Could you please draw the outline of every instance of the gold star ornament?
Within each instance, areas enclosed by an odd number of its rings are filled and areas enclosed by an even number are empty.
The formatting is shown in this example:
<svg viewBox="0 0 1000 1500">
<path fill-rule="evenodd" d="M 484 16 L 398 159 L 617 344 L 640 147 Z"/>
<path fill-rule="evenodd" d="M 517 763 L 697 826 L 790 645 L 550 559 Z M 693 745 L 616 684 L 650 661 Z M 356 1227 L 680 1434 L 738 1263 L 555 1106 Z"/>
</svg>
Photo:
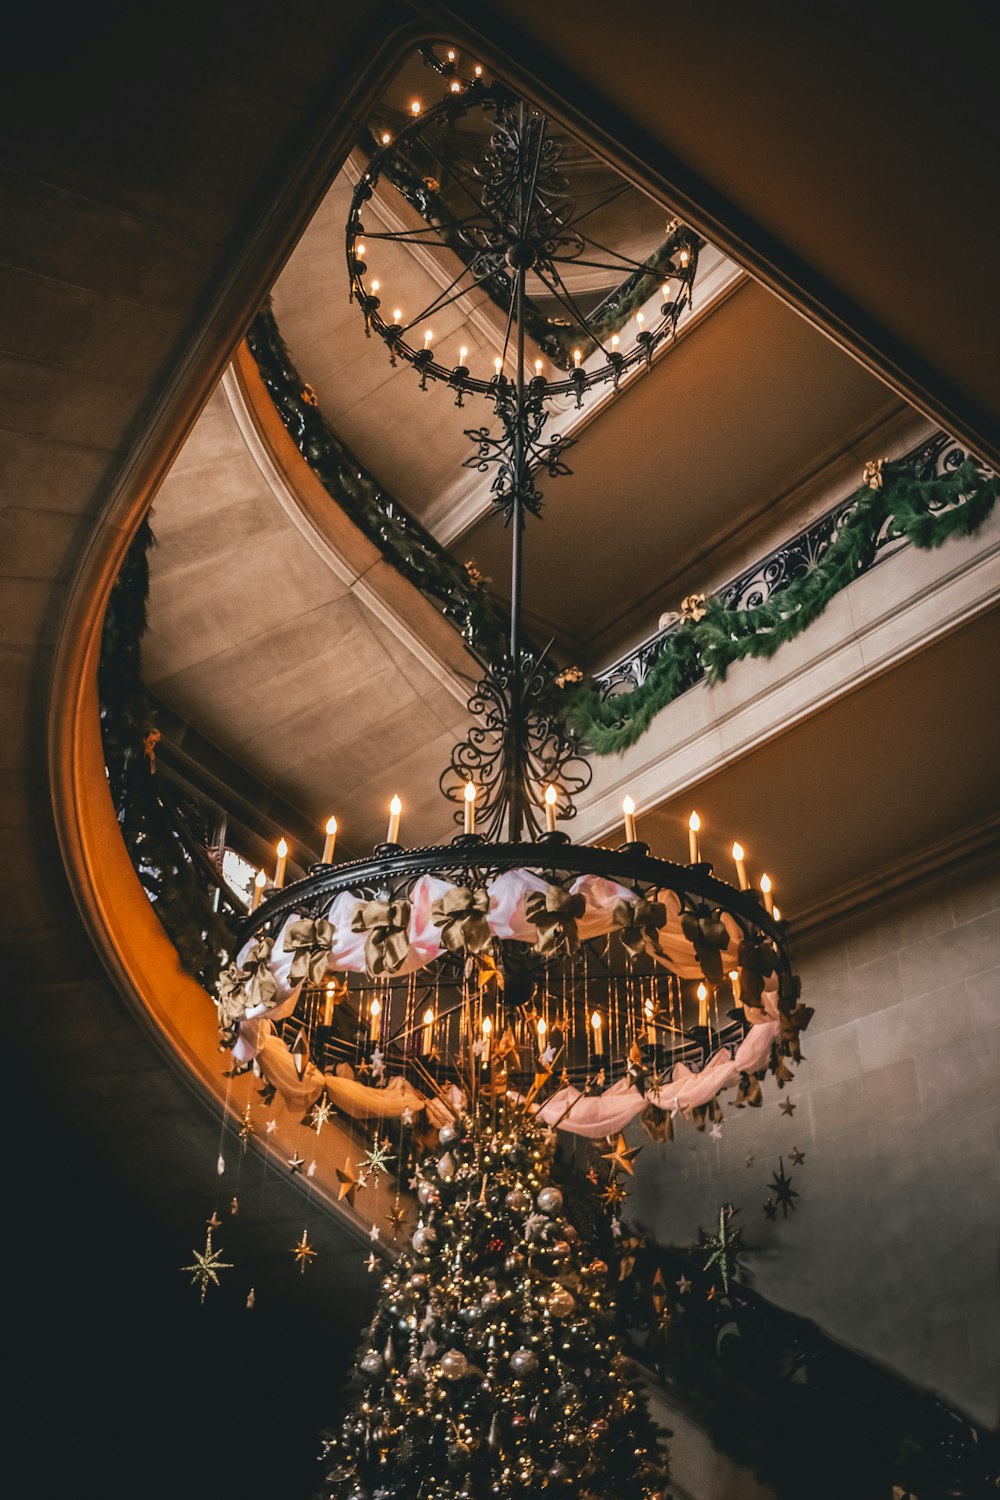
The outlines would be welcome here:
<svg viewBox="0 0 1000 1500">
<path fill-rule="evenodd" d="M 212 1228 L 208 1227 L 204 1252 L 191 1251 L 194 1257 L 193 1263 L 179 1269 L 191 1273 L 191 1285 L 200 1285 L 200 1302 L 204 1303 L 209 1283 L 219 1287 L 218 1271 L 233 1268 L 231 1263 L 224 1263 L 219 1258 L 224 1251 L 212 1249 Z"/>
<path fill-rule="evenodd" d="M 293 1247 L 291 1252 L 299 1266 L 300 1272 L 304 1275 L 304 1270 L 310 1259 L 314 1258 L 317 1253 L 308 1241 L 306 1228 L 304 1228 L 299 1242 Z"/>
<path fill-rule="evenodd" d="M 617 1142 L 609 1152 L 602 1153 L 602 1157 L 610 1163 L 610 1169 L 612 1173 L 622 1170 L 634 1176 L 633 1160 L 643 1148 L 639 1147 L 628 1148 L 623 1134 L 619 1133 Z M 609 1145 L 612 1139 L 608 1137 Z"/>
</svg>

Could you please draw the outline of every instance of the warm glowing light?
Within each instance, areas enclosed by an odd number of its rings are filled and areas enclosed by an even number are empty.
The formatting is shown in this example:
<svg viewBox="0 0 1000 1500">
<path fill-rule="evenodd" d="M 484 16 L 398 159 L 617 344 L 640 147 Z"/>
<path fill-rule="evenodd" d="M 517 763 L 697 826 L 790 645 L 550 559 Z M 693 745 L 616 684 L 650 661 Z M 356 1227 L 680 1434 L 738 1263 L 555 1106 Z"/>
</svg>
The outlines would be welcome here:
<svg viewBox="0 0 1000 1500">
<path fill-rule="evenodd" d="M 411 113 L 415 116 L 421 112 L 421 104 L 419 100 L 413 100 L 410 105 Z"/>
<path fill-rule="evenodd" d="M 696 991 L 699 1002 L 707 1001 L 708 995 L 707 985 L 702 981 L 698 986 Z"/>
<path fill-rule="evenodd" d="M 549 785 L 545 788 L 544 795 L 547 833 L 556 833 L 556 806 L 558 794 L 554 785 Z"/>
<path fill-rule="evenodd" d="M 582 351 L 579 349 L 574 349 L 573 353 L 574 365 L 575 368 L 580 368 L 582 356 Z"/>
<path fill-rule="evenodd" d="M 450 86 L 451 92 L 456 93 L 460 92 L 461 88 L 461 84 L 457 80 L 452 82 Z"/>
<path fill-rule="evenodd" d="M 557 800 L 558 793 L 556 789 L 552 784 L 546 787 L 544 795 L 544 799 L 547 805 L 554 806 Z"/>
<path fill-rule="evenodd" d="M 426 1026 L 432 1026 L 435 1019 L 435 1013 L 432 1008 L 428 1008 L 425 1012 L 423 1018 L 423 1024 Z"/>
<path fill-rule="evenodd" d="M 642 326 L 645 320 L 643 312 L 638 312 L 636 315 L 636 322 L 641 332 Z"/>
<path fill-rule="evenodd" d="M 373 998 L 370 1004 L 370 1015 L 374 1018 L 378 1018 L 381 1013 L 381 1003 L 377 998 Z"/>
<path fill-rule="evenodd" d="M 478 78 L 482 76 L 482 69 L 481 65 L 476 65 L 474 71 L 475 76 Z"/>
<path fill-rule="evenodd" d="M 282 837 L 279 841 L 276 847 L 276 852 L 279 858 L 287 858 L 289 847 L 285 839 Z"/>
<path fill-rule="evenodd" d="M 536 359 L 534 364 L 536 376 L 541 376 L 543 364 L 542 359 Z"/>
<path fill-rule="evenodd" d="M 622 807 L 623 813 L 627 816 L 633 815 L 635 811 L 635 804 L 633 800 L 630 796 L 626 795 L 623 800 Z"/>
<path fill-rule="evenodd" d="M 382 1010 L 381 1002 L 377 998 L 373 998 L 369 1007 L 370 1022 L 369 1033 L 370 1041 L 379 1042 L 381 1031 L 380 1018 Z"/>
<path fill-rule="evenodd" d="M 685 248 L 680 251 L 680 262 L 682 266 L 686 266 L 689 262 L 690 256 L 689 250 Z"/>
<path fill-rule="evenodd" d="M 447 58 L 449 62 L 456 62 L 456 53 L 454 49 L 449 49 L 446 54 Z"/>
<path fill-rule="evenodd" d="M 627 795 L 623 798 L 622 807 L 624 818 L 626 843 L 636 843 L 635 809 L 635 804 L 631 796 Z"/>
<path fill-rule="evenodd" d="M 760 879 L 760 888 L 762 892 L 766 894 L 770 892 L 772 888 L 772 884 L 769 877 L 765 872 Z"/>
<path fill-rule="evenodd" d="M 537 1022 L 536 1028 L 539 1039 L 544 1039 L 548 1029 L 547 1022 L 544 1017 L 540 1017 Z"/>
<path fill-rule="evenodd" d="M 371 283 L 371 290 L 373 294 L 378 292 L 380 288 L 380 281 L 377 279 L 373 279 Z"/>
<path fill-rule="evenodd" d="M 591 1026 L 595 1031 L 599 1031 L 603 1023 L 600 1012 L 595 1010 L 592 1014 L 591 1019 Z"/>
<path fill-rule="evenodd" d="M 781 913 L 779 907 L 774 904 L 772 914 L 777 922 L 781 918 Z"/>
<path fill-rule="evenodd" d="M 745 857 L 743 848 L 738 842 L 734 842 L 732 848 L 732 856 L 734 861 L 737 862 L 742 861 Z"/>
<path fill-rule="evenodd" d="M 322 863 L 329 863 L 332 859 L 338 828 L 337 818 L 331 815 L 325 826 L 326 837 L 322 857 Z"/>
<path fill-rule="evenodd" d="M 612 336 L 611 341 L 612 350 L 616 351 L 618 348 L 620 340 L 619 341 L 619 336 L 616 334 Z"/>
<path fill-rule="evenodd" d="M 398 795 L 393 795 L 389 807 L 390 815 L 386 843 L 393 844 L 398 843 L 400 817 L 402 809 L 402 805 Z"/>
<path fill-rule="evenodd" d="M 459 353 L 459 361 L 460 365 L 465 366 L 468 355 L 468 350 L 466 346 L 461 346 Z"/>
<path fill-rule="evenodd" d="M 261 890 L 265 887 L 267 878 L 263 869 L 259 869 L 254 878 L 254 884 L 257 889 Z"/>
<path fill-rule="evenodd" d="M 401 324 L 402 320 L 402 313 L 401 309 L 397 308 L 393 310 L 393 319 L 395 324 Z"/>
<path fill-rule="evenodd" d="M 384 145 L 388 145 L 391 141 L 392 138 L 390 132 L 384 131 L 381 136 L 381 143 Z"/>
<path fill-rule="evenodd" d="M 482 1025 L 482 1032 L 485 1037 L 489 1037 L 492 1033 L 493 1025 L 491 1018 L 487 1016 L 483 1018 Z"/>
<path fill-rule="evenodd" d="M 477 789 L 475 785 L 472 781 L 467 781 L 463 792 L 464 798 L 467 802 L 474 802 L 477 795 Z"/>
<path fill-rule="evenodd" d="M 426 328 L 424 335 L 424 348 L 429 350 L 433 336 L 432 330 Z"/>
<path fill-rule="evenodd" d="M 356 247 L 356 252 L 359 257 L 363 258 L 366 252 L 366 247 L 364 243 L 358 243 Z"/>
<path fill-rule="evenodd" d="M 764 898 L 765 909 L 773 915 L 774 906 L 772 892 L 772 883 L 767 874 L 762 874 L 760 880 L 760 889 Z"/>
<path fill-rule="evenodd" d="M 464 816 L 464 832 L 471 835 L 475 830 L 475 802 L 477 794 L 477 788 L 474 782 L 470 780 L 466 782 L 463 794 L 465 803 Z"/>
<path fill-rule="evenodd" d="M 689 839 L 689 859 L 692 864 L 700 863 L 700 851 L 698 835 L 701 825 L 701 821 L 696 811 L 692 811 L 688 821 Z"/>
<path fill-rule="evenodd" d="M 503 362 L 501 357 L 497 356 L 494 361 L 495 371 L 498 377 L 502 370 L 502 364 Z"/>
</svg>

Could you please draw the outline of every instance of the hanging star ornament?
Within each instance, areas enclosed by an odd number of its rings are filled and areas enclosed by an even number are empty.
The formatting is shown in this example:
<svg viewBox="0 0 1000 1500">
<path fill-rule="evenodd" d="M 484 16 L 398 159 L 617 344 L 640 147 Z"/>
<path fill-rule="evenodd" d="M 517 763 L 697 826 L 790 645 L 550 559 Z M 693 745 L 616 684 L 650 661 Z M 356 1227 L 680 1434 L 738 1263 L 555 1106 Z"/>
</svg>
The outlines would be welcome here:
<svg viewBox="0 0 1000 1500">
<path fill-rule="evenodd" d="M 367 1269 L 370 1274 L 377 1269 L 379 1263 L 377 1257 L 374 1252 L 371 1252 L 365 1263 Z"/>
<path fill-rule="evenodd" d="M 287 1164 L 293 1176 L 299 1172 L 305 1164 L 304 1158 L 302 1158 L 296 1150 L 291 1158 L 288 1159 Z"/>
<path fill-rule="evenodd" d="M 685 1295 L 690 1291 L 692 1283 L 683 1273 L 675 1283 L 681 1295 Z"/>
<path fill-rule="evenodd" d="M 611 1137 L 607 1138 L 612 1148 L 609 1152 L 602 1153 L 602 1158 L 610 1163 L 610 1169 L 613 1174 L 621 1169 L 634 1177 L 633 1159 L 638 1155 L 642 1148 L 638 1147 L 629 1148 L 623 1134 L 619 1133 L 617 1143 L 612 1145 Z"/>
<path fill-rule="evenodd" d="M 763 1206 L 762 1210 L 766 1218 L 770 1221 L 775 1221 L 777 1213 L 777 1204 L 770 1198 Z"/>
<path fill-rule="evenodd" d="M 795 1146 L 791 1153 L 790 1159 L 792 1164 L 797 1166 L 804 1164 L 805 1158 L 805 1153 Z"/>
<path fill-rule="evenodd" d="M 244 1147 L 251 1136 L 255 1133 L 252 1121 L 250 1104 L 248 1103 L 245 1107 L 242 1115 L 239 1130 L 239 1137 Z"/>
<path fill-rule="evenodd" d="M 373 1138 L 372 1148 L 365 1153 L 363 1169 L 365 1173 L 373 1173 L 378 1176 L 389 1171 L 389 1163 L 394 1160 L 388 1149 L 391 1143 L 386 1136 L 380 1143 L 377 1134 Z"/>
<path fill-rule="evenodd" d="M 324 1125 L 330 1122 L 335 1113 L 334 1107 L 325 1094 L 314 1104 L 309 1122 L 311 1126 L 319 1136 Z"/>
<path fill-rule="evenodd" d="M 220 1228 L 222 1222 L 218 1217 L 218 1216 L 214 1209 L 210 1219 L 206 1223 L 207 1228 L 210 1232 Z"/>
<path fill-rule="evenodd" d="M 302 1275 L 310 1259 L 315 1257 L 317 1253 L 308 1241 L 306 1228 L 304 1228 L 299 1242 L 292 1248 L 291 1252 L 299 1266 Z"/>
<path fill-rule="evenodd" d="M 736 1277 L 740 1270 L 739 1259 L 750 1248 L 743 1244 L 743 1230 L 732 1228 L 733 1210 L 729 1205 L 720 1208 L 718 1230 L 714 1235 L 700 1231 L 699 1250 L 711 1252 L 702 1269 L 709 1272 L 713 1266 L 717 1266 L 725 1292 L 729 1293 L 730 1279 Z"/>
<path fill-rule="evenodd" d="M 787 1219 L 788 1212 L 795 1210 L 795 1200 L 799 1195 L 791 1186 L 791 1178 L 785 1174 L 783 1159 L 779 1156 L 779 1171 L 773 1175 L 769 1188 L 774 1198 L 776 1207 L 782 1208 L 783 1217 Z"/>
<path fill-rule="evenodd" d="M 782 1113 L 789 1117 L 793 1115 L 796 1106 L 790 1098 L 781 1102 L 779 1108 Z"/>
<path fill-rule="evenodd" d="M 613 1208 L 624 1202 L 628 1195 L 625 1189 L 616 1177 L 612 1177 L 608 1182 L 602 1193 L 602 1198 L 606 1205 Z"/>
<path fill-rule="evenodd" d="M 191 1285 L 200 1284 L 200 1302 L 204 1304 L 208 1284 L 219 1286 L 218 1272 L 233 1268 L 231 1263 L 222 1262 L 219 1258 L 224 1251 L 212 1249 L 212 1230 L 210 1226 L 207 1231 L 205 1248 L 203 1252 L 192 1251 L 194 1263 L 180 1268 L 182 1272 L 191 1272 Z"/>
<path fill-rule="evenodd" d="M 405 1209 L 398 1197 L 386 1214 L 386 1222 L 390 1229 L 393 1240 L 397 1238 L 406 1219 L 407 1214 Z"/>
<path fill-rule="evenodd" d="M 354 1203 L 354 1196 L 359 1185 L 359 1179 L 354 1176 L 349 1160 L 345 1165 L 345 1169 L 336 1168 L 336 1173 L 339 1183 L 338 1201 L 346 1199 L 352 1207 Z"/>
</svg>

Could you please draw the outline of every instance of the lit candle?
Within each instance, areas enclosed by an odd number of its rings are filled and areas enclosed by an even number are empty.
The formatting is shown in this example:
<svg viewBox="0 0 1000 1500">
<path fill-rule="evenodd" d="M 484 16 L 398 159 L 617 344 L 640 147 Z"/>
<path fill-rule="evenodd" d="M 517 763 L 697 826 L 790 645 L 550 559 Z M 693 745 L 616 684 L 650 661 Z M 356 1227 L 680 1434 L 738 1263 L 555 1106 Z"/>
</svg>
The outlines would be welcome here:
<svg viewBox="0 0 1000 1500">
<path fill-rule="evenodd" d="M 745 890 L 750 887 L 745 864 L 745 852 L 743 848 L 737 841 L 732 844 L 732 857 L 735 863 L 740 890 Z"/>
<path fill-rule="evenodd" d="M 322 863 L 327 864 L 332 861 L 338 828 L 336 817 L 331 815 L 325 826 L 325 832 L 326 836 L 322 856 Z"/>
<path fill-rule="evenodd" d="M 370 1039 L 375 1042 L 379 1041 L 381 1029 L 381 1017 L 382 1007 L 379 1000 L 376 996 L 370 1003 L 369 1009 L 370 1021 Z"/>
<path fill-rule="evenodd" d="M 393 845 L 398 842 L 401 808 L 401 803 L 398 795 L 394 795 L 390 803 L 390 816 L 388 826 L 386 842 Z"/>
<path fill-rule="evenodd" d="M 324 1001 L 323 1019 L 322 1023 L 325 1027 L 329 1027 L 332 1023 L 335 1001 L 336 989 L 336 985 L 335 981 L 329 981 L 326 986 Z"/>
<path fill-rule="evenodd" d="M 681 265 L 686 267 L 690 259 L 690 254 L 689 249 L 685 248 L 680 251 L 680 261 Z"/>
<path fill-rule="evenodd" d="M 698 1018 L 698 1023 L 699 1027 L 707 1027 L 708 1021 L 708 990 L 705 982 L 700 982 L 696 990 L 699 1007 Z"/>
<path fill-rule="evenodd" d="M 626 843 L 633 843 L 637 841 L 635 818 L 635 804 L 631 796 L 627 795 L 623 798 L 622 808 L 624 817 L 625 839 Z"/>
<path fill-rule="evenodd" d="M 273 884 L 277 888 L 283 887 L 288 851 L 288 845 L 285 839 L 281 838 L 276 847 L 277 858 Z"/>
<path fill-rule="evenodd" d="M 468 354 L 468 350 L 466 346 L 461 346 L 459 353 L 459 365 L 463 367 L 466 365 Z"/>
<path fill-rule="evenodd" d="M 737 1007 L 742 1008 L 743 1004 L 741 996 L 741 989 L 738 969 L 729 971 L 728 976 L 732 986 L 734 1002 Z"/>
<path fill-rule="evenodd" d="M 596 1058 L 604 1055 L 604 1044 L 602 1026 L 603 1025 L 601 1013 L 595 1010 L 592 1014 L 591 1019 L 591 1024 L 593 1035 L 593 1051 Z"/>
<path fill-rule="evenodd" d="M 433 1031 L 435 1019 L 435 1013 L 433 1008 L 428 1008 L 425 1012 L 423 1017 L 421 1050 L 425 1056 L 433 1050 Z"/>
<path fill-rule="evenodd" d="M 449 62 L 456 62 L 456 53 L 454 49 L 449 49 L 446 54 Z"/>
<path fill-rule="evenodd" d="M 540 377 L 542 373 L 542 369 L 543 363 L 541 359 L 536 359 L 534 363 L 536 377 Z"/>
<path fill-rule="evenodd" d="M 669 299 L 670 293 L 669 282 L 664 282 L 661 288 L 661 292 L 665 300 Z"/>
<path fill-rule="evenodd" d="M 490 1058 L 490 1053 L 491 1037 L 493 1026 L 492 1020 L 489 1016 L 485 1016 L 482 1021 L 481 1025 L 482 1035 L 482 1046 L 481 1059 L 483 1066 L 488 1065 Z"/>
<path fill-rule="evenodd" d="M 641 333 L 644 321 L 644 315 L 641 311 L 636 314 L 636 322 L 638 326 L 638 331 Z"/>
<path fill-rule="evenodd" d="M 536 1027 L 539 1049 L 544 1049 L 547 1032 L 548 1028 L 546 1019 L 543 1017 L 539 1017 Z"/>
<path fill-rule="evenodd" d="M 358 257 L 363 259 L 366 252 L 366 247 L 363 242 L 359 242 L 356 247 L 356 252 Z"/>
<path fill-rule="evenodd" d="M 386 131 L 383 131 L 381 137 L 381 142 L 384 146 L 389 144 L 392 138 L 390 132 Z"/>
<path fill-rule="evenodd" d="M 580 349 L 574 349 L 573 353 L 574 367 L 579 369 L 581 364 L 582 353 Z"/>
<path fill-rule="evenodd" d="M 773 907 L 772 884 L 770 879 L 766 873 L 761 875 L 760 882 L 760 888 L 764 898 L 764 904 L 767 911 L 773 914 Z"/>
<path fill-rule="evenodd" d="M 424 349 L 426 350 L 430 348 L 433 336 L 432 330 L 426 328 L 424 335 Z"/>
<path fill-rule="evenodd" d="M 371 283 L 371 290 L 373 294 L 377 293 L 380 289 L 380 281 L 377 279 L 373 279 Z"/>
<path fill-rule="evenodd" d="M 689 839 L 689 855 L 690 863 L 695 864 L 700 862 L 700 854 L 698 834 L 701 826 L 700 818 L 697 813 L 693 811 L 688 819 Z"/>
<path fill-rule="evenodd" d="M 459 81 L 456 80 L 451 83 L 450 88 L 451 92 L 456 93 L 460 92 L 461 88 L 461 85 Z"/>
<path fill-rule="evenodd" d="M 410 107 L 411 112 L 414 116 L 419 115 L 421 109 L 421 104 L 419 100 L 412 100 Z"/>
<path fill-rule="evenodd" d="M 470 780 L 466 784 L 464 791 L 464 832 L 468 835 L 474 833 L 475 825 L 475 804 L 477 789 L 474 783 Z"/>
<path fill-rule="evenodd" d="M 482 75 L 483 70 L 481 65 L 476 65 L 474 71 L 475 76 L 479 79 Z"/>
<path fill-rule="evenodd" d="M 617 351 L 620 342 L 619 337 L 616 333 L 611 339 L 611 346 L 613 351 Z"/>
<path fill-rule="evenodd" d="M 502 366 L 503 362 L 501 357 L 497 356 L 494 361 L 495 371 L 496 375 L 499 377 L 502 371 Z"/>
<path fill-rule="evenodd" d="M 398 308 L 393 309 L 393 323 L 400 326 L 402 322 L 402 311 Z"/>
<path fill-rule="evenodd" d="M 545 788 L 544 798 L 546 809 L 546 824 L 548 832 L 556 832 L 556 814 L 557 790 L 552 784 Z"/>
<path fill-rule="evenodd" d="M 266 884 L 266 875 L 264 869 L 259 869 L 254 878 L 254 889 L 251 909 L 255 911 L 259 907 Z"/>
<path fill-rule="evenodd" d="M 643 1008 L 645 1020 L 645 1027 L 646 1041 L 651 1045 L 656 1045 L 657 1038 L 654 1020 L 655 1011 L 652 999 L 647 998 L 644 1004 Z"/>
<path fill-rule="evenodd" d="M 775 904 L 773 907 L 773 915 L 776 921 L 781 921 L 781 915 L 779 907 Z"/>
</svg>

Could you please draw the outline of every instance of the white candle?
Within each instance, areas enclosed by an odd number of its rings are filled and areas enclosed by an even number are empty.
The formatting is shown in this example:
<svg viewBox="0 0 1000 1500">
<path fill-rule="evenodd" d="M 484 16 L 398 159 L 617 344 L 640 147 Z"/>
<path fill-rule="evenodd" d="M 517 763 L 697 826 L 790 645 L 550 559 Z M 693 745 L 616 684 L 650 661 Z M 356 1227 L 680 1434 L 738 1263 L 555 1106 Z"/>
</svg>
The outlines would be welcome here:
<svg viewBox="0 0 1000 1500">
<path fill-rule="evenodd" d="M 732 844 L 732 857 L 735 863 L 740 890 L 745 890 L 750 887 L 745 864 L 745 852 L 743 848 L 737 841 Z"/>
<path fill-rule="evenodd" d="M 740 984 L 739 971 L 735 969 L 730 971 L 728 976 L 731 982 L 734 1002 L 738 1008 L 742 1008 L 743 1004 L 741 997 L 741 988 Z"/>
<path fill-rule="evenodd" d="M 325 826 L 326 835 L 321 862 L 327 864 L 332 861 L 338 828 L 336 817 L 331 815 Z"/>
<path fill-rule="evenodd" d="M 484 1067 L 489 1063 L 490 1057 L 491 1037 L 493 1026 L 491 1018 L 487 1016 L 483 1018 L 481 1025 L 482 1035 L 482 1041 L 481 1061 Z"/>
<path fill-rule="evenodd" d="M 276 888 L 282 888 L 284 881 L 288 851 L 288 845 L 285 839 L 281 838 L 276 847 L 277 858 L 273 883 Z"/>
<path fill-rule="evenodd" d="M 544 795 L 546 810 L 546 826 L 548 832 L 556 832 L 556 812 L 557 792 L 555 786 L 549 785 L 546 789 Z"/>
<path fill-rule="evenodd" d="M 430 348 L 433 336 L 432 330 L 426 328 L 424 335 L 424 349 L 427 350 Z"/>
<path fill-rule="evenodd" d="M 468 356 L 468 348 L 465 346 L 461 346 L 459 353 L 459 366 L 465 368 Z"/>
<path fill-rule="evenodd" d="M 773 907 L 772 884 L 770 879 L 766 873 L 761 875 L 760 882 L 760 888 L 764 898 L 765 909 L 770 913 L 773 913 Z"/>
<path fill-rule="evenodd" d="M 503 362 L 501 357 L 497 356 L 494 361 L 495 371 L 497 377 L 499 377 L 502 371 L 502 366 Z"/>
<path fill-rule="evenodd" d="M 393 844 L 398 842 L 401 808 L 401 803 L 398 795 L 394 795 L 390 803 L 390 815 L 387 832 L 386 843 Z"/>
<path fill-rule="evenodd" d="M 580 349 L 574 349 L 573 354 L 574 368 L 579 369 L 581 364 L 582 352 Z"/>
<path fill-rule="evenodd" d="M 375 1042 L 379 1041 L 381 1030 L 381 1015 L 382 1007 L 378 997 L 372 999 L 369 1006 L 370 1024 L 370 1039 Z"/>
<path fill-rule="evenodd" d="M 547 1026 L 547 1022 L 544 1017 L 539 1017 L 536 1027 L 539 1051 L 544 1050 L 546 1044 Z"/>
<path fill-rule="evenodd" d="M 335 1005 L 336 985 L 335 981 L 329 981 L 326 986 L 322 1024 L 328 1028 L 332 1023 L 334 1009 Z"/>
<path fill-rule="evenodd" d="M 254 889 L 251 910 L 255 911 L 259 907 L 266 884 L 266 875 L 263 869 L 259 869 L 254 878 Z"/>
<path fill-rule="evenodd" d="M 542 373 L 543 363 L 541 359 L 536 359 L 534 365 L 536 377 L 540 377 Z"/>
<path fill-rule="evenodd" d="M 400 326 L 402 322 L 402 313 L 401 309 L 397 308 L 393 310 L 393 323 Z"/>
<path fill-rule="evenodd" d="M 603 1026 L 602 1017 L 599 1011 L 595 1010 L 592 1014 L 591 1019 L 591 1026 L 593 1034 L 593 1050 L 595 1057 L 603 1056 L 604 1052 Z"/>
<path fill-rule="evenodd" d="M 425 1056 L 433 1050 L 433 1033 L 435 1018 L 435 1011 L 429 1007 L 425 1012 L 423 1017 L 421 1050 Z"/>
<path fill-rule="evenodd" d="M 657 1041 L 656 1028 L 654 1022 L 655 1011 L 653 1001 L 647 998 L 643 1007 L 646 1026 L 645 1027 L 646 1041 L 651 1045 L 655 1046 Z"/>
<path fill-rule="evenodd" d="M 700 854 L 698 834 L 701 826 L 699 815 L 693 811 L 688 820 L 689 842 L 689 857 L 690 863 L 695 864 L 700 862 Z"/>
<path fill-rule="evenodd" d="M 633 843 L 637 841 L 635 818 L 635 804 L 632 798 L 627 795 L 623 798 L 622 808 L 624 817 L 625 839 L 626 843 Z"/>
<path fill-rule="evenodd" d="M 475 804 L 477 789 L 473 781 L 467 781 L 464 791 L 464 832 L 468 835 L 473 834 L 475 830 Z"/>
<path fill-rule="evenodd" d="M 708 1021 L 708 990 L 705 982 L 700 982 L 697 988 L 697 997 L 699 1004 L 698 1023 L 699 1027 L 707 1027 Z"/>
</svg>

